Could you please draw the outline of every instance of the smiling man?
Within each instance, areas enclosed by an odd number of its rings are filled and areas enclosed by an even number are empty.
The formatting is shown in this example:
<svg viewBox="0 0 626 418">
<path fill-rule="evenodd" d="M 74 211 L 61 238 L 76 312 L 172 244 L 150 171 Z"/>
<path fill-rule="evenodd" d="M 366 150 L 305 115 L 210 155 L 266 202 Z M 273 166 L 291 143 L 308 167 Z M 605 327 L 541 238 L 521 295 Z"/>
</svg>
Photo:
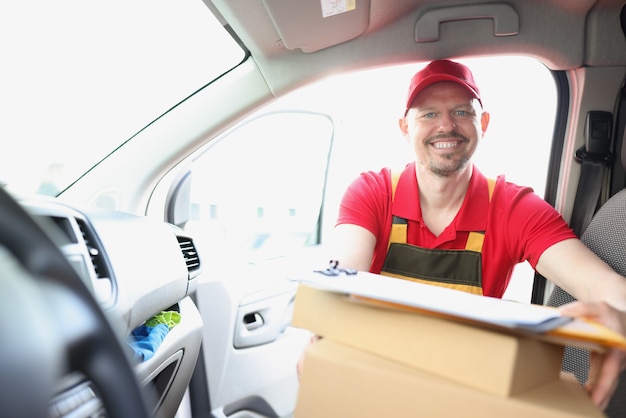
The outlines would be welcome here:
<svg viewBox="0 0 626 418">
<path fill-rule="evenodd" d="M 411 78 L 404 115 L 399 119 L 399 127 L 413 150 L 414 160 L 398 174 L 387 168 L 363 173 L 351 183 L 343 197 L 335 230 L 331 255 L 344 267 L 433 284 L 493 297 L 503 297 L 516 263 L 527 262 L 541 274 L 582 301 L 604 301 L 620 309 L 626 308 L 626 279 L 614 271 L 581 243 L 558 212 L 529 188 L 507 182 L 504 176 L 488 180 L 472 162 L 472 158 L 489 125 L 489 114 L 483 108 L 479 89 L 469 68 L 450 60 L 438 60 L 430 63 Z"/>
<path fill-rule="evenodd" d="M 398 174 L 387 168 L 363 173 L 351 183 L 342 198 L 330 256 L 343 267 L 432 284 L 492 297 L 503 297 L 516 264 L 527 262 L 542 275 L 581 301 L 587 303 L 604 303 L 620 311 L 626 311 L 626 279 L 617 273 L 582 243 L 555 209 L 528 188 L 507 181 L 503 175 L 489 180 L 472 164 L 472 158 L 489 125 L 489 113 L 484 111 L 479 89 L 469 68 L 459 63 L 440 59 L 431 63 L 411 78 L 404 115 L 399 119 L 399 127 L 414 152 L 414 160 Z M 589 383 L 588 388 L 595 403 L 604 409 L 615 388 L 615 377 L 625 354 L 615 355 L 614 367 L 602 367 L 598 381 Z"/>
</svg>

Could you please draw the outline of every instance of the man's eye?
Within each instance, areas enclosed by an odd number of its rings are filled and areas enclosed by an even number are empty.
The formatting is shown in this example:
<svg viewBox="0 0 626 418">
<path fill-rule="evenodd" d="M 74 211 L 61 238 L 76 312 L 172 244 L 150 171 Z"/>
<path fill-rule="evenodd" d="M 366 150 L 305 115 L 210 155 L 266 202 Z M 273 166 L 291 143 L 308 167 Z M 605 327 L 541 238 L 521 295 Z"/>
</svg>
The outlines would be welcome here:
<svg viewBox="0 0 626 418">
<path fill-rule="evenodd" d="M 422 118 L 427 119 L 431 119 L 435 117 L 437 115 L 433 112 L 431 112 L 429 113 L 424 114 L 423 113 Z"/>
</svg>

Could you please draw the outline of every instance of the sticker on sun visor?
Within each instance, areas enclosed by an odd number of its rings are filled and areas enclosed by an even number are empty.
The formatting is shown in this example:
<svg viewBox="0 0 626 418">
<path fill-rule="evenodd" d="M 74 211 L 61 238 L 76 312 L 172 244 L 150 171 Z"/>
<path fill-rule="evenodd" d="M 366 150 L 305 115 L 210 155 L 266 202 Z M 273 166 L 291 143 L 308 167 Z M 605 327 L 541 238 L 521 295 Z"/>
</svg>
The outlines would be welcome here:
<svg viewBox="0 0 626 418">
<path fill-rule="evenodd" d="M 356 6 L 356 0 L 321 0 L 322 13 L 324 18 L 342 13 L 349 11 L 354 10 Z"/>
</svg>

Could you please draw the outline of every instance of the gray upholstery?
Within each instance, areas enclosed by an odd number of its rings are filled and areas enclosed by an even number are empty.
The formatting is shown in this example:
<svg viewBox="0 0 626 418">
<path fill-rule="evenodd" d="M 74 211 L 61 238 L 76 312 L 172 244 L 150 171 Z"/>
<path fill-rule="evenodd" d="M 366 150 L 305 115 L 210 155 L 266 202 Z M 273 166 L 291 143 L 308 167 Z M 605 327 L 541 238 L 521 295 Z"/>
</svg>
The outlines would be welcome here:
<svg viewBox="0 0 626 418">
<path fill-rule="evenodd" d="M 598 210 L 581 238 L 582 242 L 619 273 L 626 276 L 626 190 L 622 190 L 613 196 Z M 574 373 L 581 385 L 587 380 L 589 365 L 589 351 L 574 347 L 566 347 L 563 362 L 563 370 Z M 626 417 L 626 378 L 623 373 L 619 386 L 609 406 L 605 412 L 609 418 Z M 546 305 L 557 306 L 576 300 L 573 297 L 560 288 L 556 286 Z"/>
<path fill-rule="evenodd" d="M 566 346 L 565 349 L 562 367 L 562 371 L 573 373 L 581 385 L 584 385 L 588 378 L 588 373 L 590 365 L 589 358 L 589 350 L 571 346 Z M 547 303 L 548 306 L 560 306 L 575 300 L 571 295 L 559 287 L 555 287 Z"/>
</svg>

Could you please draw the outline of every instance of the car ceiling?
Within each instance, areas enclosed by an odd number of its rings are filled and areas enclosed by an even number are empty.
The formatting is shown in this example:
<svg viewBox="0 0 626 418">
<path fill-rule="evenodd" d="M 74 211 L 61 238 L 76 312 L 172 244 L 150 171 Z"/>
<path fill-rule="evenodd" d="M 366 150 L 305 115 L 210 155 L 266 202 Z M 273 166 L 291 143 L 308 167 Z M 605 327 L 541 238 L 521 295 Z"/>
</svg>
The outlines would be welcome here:
<svg viewBox="0 0 626 418">
<path fill-rule="evenodd" d="M 509 0 L 505 2 L 421 0 L 355 0 L 356 8 L 352 11 L 323 18 L 320 4 L 326 0 L 291 1 L 287 0 L 204 0 L 211 9 L 216 9 L 248 48 L 272 90 L 277 94 L 286 89 L 324 75 L 346 70 L 423 61 L 444 57 L 469 57 L 498 54 L 521 54 L 533 56 L 541 60 L 551 69 L 564 70 L 586 66 L 626 66 L 626 44 L 620 24 L 620 11 L 624 4 L 624 0 Z M 416 42 L 416 24 L 420 18 L 428 19 L 439 9 L 462 6 L 474 6 L 487 3 L 491 6 L 511 8 L 518 17 L 519 33 L 508 36 L 494 36 L 494 19 L 455 19 L 439 24 L 439 40 L 429 42 Z"/>
</svg>

